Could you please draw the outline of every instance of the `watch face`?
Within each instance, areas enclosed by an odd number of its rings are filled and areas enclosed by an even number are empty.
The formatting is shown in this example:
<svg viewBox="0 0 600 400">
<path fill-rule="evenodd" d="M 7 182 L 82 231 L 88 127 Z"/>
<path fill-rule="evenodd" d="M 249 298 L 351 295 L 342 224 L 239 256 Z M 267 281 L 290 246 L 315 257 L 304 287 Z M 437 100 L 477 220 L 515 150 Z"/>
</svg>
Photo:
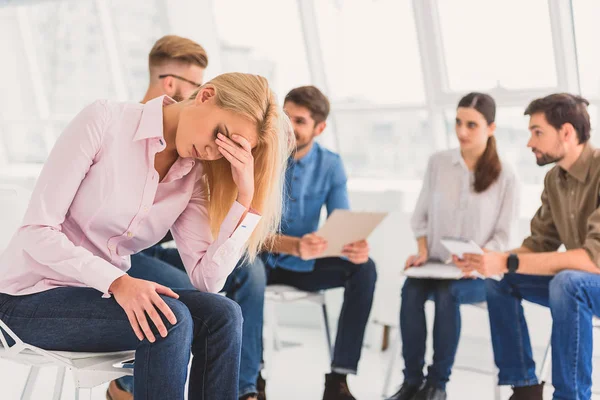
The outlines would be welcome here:
<svg viewBox="0 0 600 400">
<path fill-rule="evenodd" d="M 515 272 L 518 268 L 519 263 L 518 256 L 515 254 L 510 254 L 508 258 L 507 267 L 509 272 L 511 273 Z"/>
</svg>

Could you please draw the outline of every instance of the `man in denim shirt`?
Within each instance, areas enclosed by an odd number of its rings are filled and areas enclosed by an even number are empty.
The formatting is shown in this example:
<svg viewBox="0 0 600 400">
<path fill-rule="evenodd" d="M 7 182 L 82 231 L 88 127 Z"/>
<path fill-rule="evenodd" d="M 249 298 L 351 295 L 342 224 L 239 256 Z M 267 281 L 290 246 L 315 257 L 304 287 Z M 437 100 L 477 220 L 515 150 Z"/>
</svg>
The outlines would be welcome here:
<svg viewBox="0 0 600 400">
<path fill-rule="evenodd" d="M 336 209 L 349 209 L 347 179 L 340 156 L 321 147 L 314 139 L 322 133 L 326 126 L 326 119 L 329 113 L 329 100 L 313 85 L 294 89 L 285 97 L 284 108 L 292 123 L 297 143 L 296 152 L 290 160 L 286 176 L 287 201 L 284 207 L 281 232 L 274 240 L 272 253 L 263 254 L 263 259 L 267 267 L 267 284 L 286 284 L 308 292 L 340 287 L 345 287 L 344 301 L 340 316 L 331 369 L 331 373 L 327 374 L 323 400 L 354 400 L 346 384 L 346 374 L 355 374 L 360 357 L 364 334 L 372 303 L 376 279 L 375 264 L 369 258 L 369 248 L 365 241 L 347 245 L 344 250 L 344 258 L 326 258 L 316 259 L 327 247 L 326 241 L 314 233 L 318 228 L 322 206 L 326 206 L 329 215 Z"/>
</svg>

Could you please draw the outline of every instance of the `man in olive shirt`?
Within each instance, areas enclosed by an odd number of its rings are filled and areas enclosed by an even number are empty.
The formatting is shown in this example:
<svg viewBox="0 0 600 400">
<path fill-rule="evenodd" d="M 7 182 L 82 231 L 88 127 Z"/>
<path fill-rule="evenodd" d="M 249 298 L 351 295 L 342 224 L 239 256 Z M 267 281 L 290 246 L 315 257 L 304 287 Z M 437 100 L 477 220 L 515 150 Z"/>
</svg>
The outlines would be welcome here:
<svg viewBox="0 0 600 400">
<path fill-rule="evenodd" d="M 482 256 L 466 254 L 463 260 L 454 259 L 465 271 L 476 270 L 489 277 L 504 274 L 502 281 L 487 279 L 487 297 L 495 361 L 499 371 L 499 385 L 513 385 L 513 400 L 542 400 L 542 384 L 538 384 L 529 336 L 521 302 L 524 299 L 550 308 L 553 319 L 552 334 L 552 382 L 555 388 L 554 399 L 591 399 L 591 386 L 593 333 L 592 316 L 600 316 L 600 213 L 599 207 L 600 175 L 600 152 L 589 144 L 590 122 L 587 110 L 588 101 L 578 96 L 567 94 L 554 94 L 531 102 L 525 112 L 530 118 L 529 128 L 531 135 L 528 145 L 536 155 L 538 165 L 557 164 L 546 176 L 541 206 L 531 222 L 531 234 L 519 248 L 507 253 L 490 252 Z M 556 252 L 562 243 L 568 251 Z"/>
</svg>

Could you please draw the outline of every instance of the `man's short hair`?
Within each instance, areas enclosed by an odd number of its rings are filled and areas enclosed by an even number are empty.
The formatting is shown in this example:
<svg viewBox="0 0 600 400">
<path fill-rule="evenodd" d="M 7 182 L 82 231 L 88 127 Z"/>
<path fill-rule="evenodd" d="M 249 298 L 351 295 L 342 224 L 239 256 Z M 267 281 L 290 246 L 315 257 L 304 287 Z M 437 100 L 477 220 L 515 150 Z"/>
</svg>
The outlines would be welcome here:
<svg viewBox="0 0 600 400">
<path fill-rule="evenodd" d="M 196 65 L 202 68 L 206 68 L 208 64 L 208 57 L 204 48 L 199 44 L 189 39 L 174 35 L 168 35 L 159 39 L 154 45 L 149 54 L 149 68 L 156 67 L 172 61 L 188 64 Z"/>
<path fill-rule="evenodd" d="M 291 90 L 285 97 L 284 104 L 289 101 L 306 108 L 310 111 L 311 116 L 315 122 L 317 124 L 326 120 L 330 111 L 330 104 L 328 99 L 319 89 L 314 86 L 303 86 Z"/>
<path fill-rule="evenodd" d="M 586 143 L 590 138 L 591 127 L 589 114 L 587 108 L 589 101 L 580 96 L 567 93 L 556 93 L 532 101 L 525 110 L 524 115 L 531 115 L 542 112 L 549 124 L 558 130 L 566 123 L 570 123 L 574 128 L 577 133 L 580 144 Z"/>
</svg>

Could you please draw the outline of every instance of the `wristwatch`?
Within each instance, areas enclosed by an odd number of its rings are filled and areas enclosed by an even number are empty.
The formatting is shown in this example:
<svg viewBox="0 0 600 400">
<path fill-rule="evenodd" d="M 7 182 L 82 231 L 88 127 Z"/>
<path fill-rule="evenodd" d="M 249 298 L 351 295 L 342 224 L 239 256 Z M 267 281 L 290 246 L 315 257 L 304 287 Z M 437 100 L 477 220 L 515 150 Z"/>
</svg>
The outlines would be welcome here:
<svg viewBox="0 0 600 400">
<path fill-rule="evenodd" d="M 519 266 L 519 259 L 517 254 L 512 253 L 508 255 L 507 264 L 508 273 L 514 273 L 518 270 Z"/>
</svg>

